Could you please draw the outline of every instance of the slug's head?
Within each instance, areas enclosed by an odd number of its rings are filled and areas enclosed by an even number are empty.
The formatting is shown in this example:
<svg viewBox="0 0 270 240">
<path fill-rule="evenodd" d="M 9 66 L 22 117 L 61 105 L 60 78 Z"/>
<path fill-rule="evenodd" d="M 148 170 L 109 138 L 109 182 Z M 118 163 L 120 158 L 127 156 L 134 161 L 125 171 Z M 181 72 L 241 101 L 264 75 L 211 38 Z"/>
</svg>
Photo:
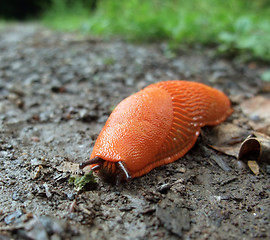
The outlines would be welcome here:
<svg viewBox="0 0 270 240">
<path fill-rule="evenodd" d="M 107 182 L 116 183 L 117 186 L 122 180 L 126 180 L 127 181 L 131 180 L 131 177 L 124 163 L 121 161 L 116 162 L 108 161 L 98 157 L 94 157 L 94 158 L 80 164 L 78 168 L 82 169 L 87 166 L 90 165 L 91 169 L 103 180 Z"/>
</svg>

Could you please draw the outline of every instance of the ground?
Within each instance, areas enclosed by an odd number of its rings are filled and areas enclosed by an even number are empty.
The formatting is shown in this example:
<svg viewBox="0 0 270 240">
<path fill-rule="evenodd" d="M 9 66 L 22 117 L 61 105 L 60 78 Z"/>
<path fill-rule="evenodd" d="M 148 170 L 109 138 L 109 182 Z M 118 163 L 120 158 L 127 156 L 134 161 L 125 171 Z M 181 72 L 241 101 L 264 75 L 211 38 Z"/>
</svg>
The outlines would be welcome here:
<svg viewBox="0 0 270 240">
<path fill-rule="evenodd" d="M 97 185 L 77 193 L 73 185 L 68 182 L 70 176 L 83 173 L 78 168 L 79 163 L 88 159 L 97 137 L 111 111 L 123 99 L 153 82 L 175 79 L 184 79 L 202 82 L 224 91 L 232 101 L 234 112 L 225 122 L 236 125 L 247 133 L 252 129 L 247 118 L 241 111 L 240 102 L 259 94 L 263 85 L 260 75 L 265 66 L 254 62 L 247 64 L 218 57 L 214 50 L 197 47 L 171 52 L 166 43 L 144 44 L 131 44 L 119 39 L 107 41 L 87 36 L 54 32 L 37 25 L 30 24 L 22 25 L 15 24 L 4 27 L 0 30 L 0 178 L 1 205 L 0 210 L 0 239 L 180 239 L 270 239 L 269 188 L 269 173 L 263 171 L 257 176 L 250 171 L 239 167 L 236 158 L 212 149 L 207 144 L 207 140 L 214 130 L 209 127 L 203 129 L 204 133 L 190 152 L 174 163 L 154 169 L 144 176 L 118 186 L 105 183 L 98 179 Z M 221 168 L 213 159 L 219 158 L 227 167 Z"/>
</svg>

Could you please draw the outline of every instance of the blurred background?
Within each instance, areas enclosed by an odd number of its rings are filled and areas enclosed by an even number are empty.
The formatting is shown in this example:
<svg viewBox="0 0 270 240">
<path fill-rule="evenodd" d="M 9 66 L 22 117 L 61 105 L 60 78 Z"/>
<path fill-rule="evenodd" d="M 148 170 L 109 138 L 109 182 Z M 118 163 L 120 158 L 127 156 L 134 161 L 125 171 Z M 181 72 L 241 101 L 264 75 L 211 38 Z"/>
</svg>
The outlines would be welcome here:
<svg viewBox="0 0 270 240">
<path fill-rule="evenodd" d="M 0 11 L 0 24 L 4 24 L 11 21 L 38 21 L 54 29 L 62 31 L 74 31 L 99 36 L 103 38 L 120 37 L 127 40 L 134 41 L 155 41 L 167 41 L 172 48 L 182 46 L 198 45 L 216 47 L 218 53 L 230 56 L 240 56 L 245 60 L 256 59 L 254 60 L 270 61 L 270 0 L 228 0 L 224 1 L 216 0 L 206 0 L 202 1 L 196 0 L 143 0 L 126 0 L 122 1 L 106 0 L 1 0 Z"/>
</svg>

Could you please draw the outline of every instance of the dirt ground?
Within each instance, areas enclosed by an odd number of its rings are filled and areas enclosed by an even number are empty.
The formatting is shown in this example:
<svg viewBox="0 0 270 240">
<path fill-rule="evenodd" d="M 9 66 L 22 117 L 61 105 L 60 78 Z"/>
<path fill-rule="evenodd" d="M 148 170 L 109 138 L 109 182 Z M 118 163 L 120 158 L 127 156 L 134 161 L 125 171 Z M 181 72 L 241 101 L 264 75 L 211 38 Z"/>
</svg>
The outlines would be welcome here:
<svg viewBox="0 0 270 240">
<path fill-rule="evenodd" d="M 0 239 L 149 239 L 270 239 L 270 206 L 269 171 L 263 171 L 257 176 L 247 169 L 240 167 L 235 157 L 224 154 L 207 146 L 207 140 L 214 130 L 209 127 L 205 128 L 193 149 L 182 158 L 171 164 L 154 169 L 149 174 L 118 186 L 105 183 L 98 179 L 97 185 L 78 194 L 68 180 L 71 175 L 82 174 L 77 164 L 88 159 L 97 137 L 111 111 L 121 100 L 151 83 L 173 79 L 184 79 L 203 82 L 224 91 L 231 98 L 235 112 L 225 121 L 244 129 L 243 139 L 252 129 L 249 120 L 242 111 L 239 103 L 261 93 L 263 84 L 259 76 L 267 66 L 254 63 L 245 64 L 217 57 L 214 50 L 197 48 L 171 52 L 165 43 L 140 45 L 128 43 L 122 40 L 106 41 L 94 38 L 54 32 L 37 25 L 9 25 L 0 29 L 0 194 Z M 220 158 L 227 168 L 221 168 L 213 159 Z"/>
</svg>

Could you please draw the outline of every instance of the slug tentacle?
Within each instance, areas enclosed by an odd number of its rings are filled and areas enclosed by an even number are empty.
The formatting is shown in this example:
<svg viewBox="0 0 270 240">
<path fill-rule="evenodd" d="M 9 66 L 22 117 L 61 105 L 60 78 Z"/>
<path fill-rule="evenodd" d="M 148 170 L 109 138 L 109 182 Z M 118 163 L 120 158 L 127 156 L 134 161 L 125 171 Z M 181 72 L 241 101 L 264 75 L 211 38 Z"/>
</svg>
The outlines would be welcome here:
<svg viewBox="0 0 270 240">
<path fill-rule="evenodd" d="M 100 164 L 103 164 L 104 162 L 104 160 L 98 157 L 95 157 L 91 159 L 90 160 L 83 162 L 79 164 L 79 168 L 82 169 L 86 167 L 87 166 L 95 164 L 99 164 L 97 166 Z"/>
<path fill-rule="evenodd" d="M 118 161 L 120 162 L 117 162 L 119 168 L 124 175 L 126 180 L 128 181 L 132 179 L 132 178 L 129 173 L 125 166 L 125 165 L 122 161 Z"/>
<path fill-rule="evenodd" d="M 92 166 L 91 169 L 93 171 L 101 170 L 99 169 L 101 168 L 100 165 L 94 165 L 96 166 Z"/>
</svg>

